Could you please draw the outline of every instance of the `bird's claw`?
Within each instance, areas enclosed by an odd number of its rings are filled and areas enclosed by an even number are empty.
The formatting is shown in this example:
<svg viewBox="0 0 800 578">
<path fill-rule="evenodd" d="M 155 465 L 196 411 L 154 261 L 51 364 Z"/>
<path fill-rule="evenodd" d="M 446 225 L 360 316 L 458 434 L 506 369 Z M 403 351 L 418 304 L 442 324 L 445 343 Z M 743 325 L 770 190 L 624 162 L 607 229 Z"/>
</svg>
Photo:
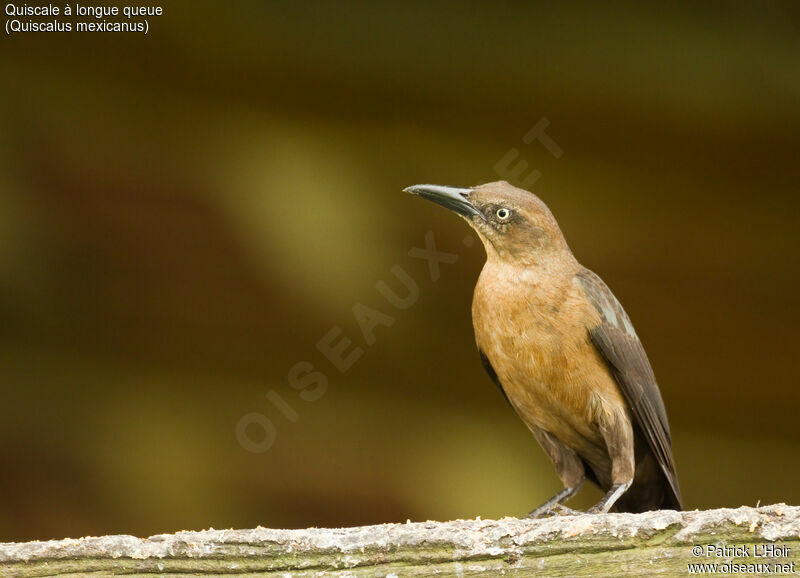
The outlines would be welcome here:
<svg viewBox="0 0 800 578">
<path fill-rule="evenodd" d="M 526 517 L 532 519 L 538 519 L 566 515 L 572 516 L 581 514 L 581 512 L 570 508 L 560 504 L 555 504 L 553 505 L 545 505 L 538 508 L 529 513 Z"/>
<path fill-rule="evenodd" d="M 554 510 L 556 510 L 558 515 L 566 515 L 573 516 L 582 514 L 582 512 L 568 507 L 561 504 L 555 506 Z"/>
</svg>

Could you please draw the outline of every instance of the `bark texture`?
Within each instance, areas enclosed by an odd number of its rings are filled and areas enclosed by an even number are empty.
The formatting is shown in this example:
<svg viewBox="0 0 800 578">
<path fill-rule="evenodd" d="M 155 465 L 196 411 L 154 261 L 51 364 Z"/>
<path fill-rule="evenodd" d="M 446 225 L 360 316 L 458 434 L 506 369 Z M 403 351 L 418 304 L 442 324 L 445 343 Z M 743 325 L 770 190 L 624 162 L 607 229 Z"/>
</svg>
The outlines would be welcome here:
<svg viewBox="0 0 800 578">
<path fill-rule="evenodd" d="M 796 564 L 800 572 L 800 507 L 781 505 L 685 512 L 664 511 L 637 514 L 576 515 L 537 520 L 506 519 L 407 523 L 336 529 L 279 530 L 260 528 L 245 530 L 213 530 L 152 536 L 145 539 L 122 535 L 38 542 L 0 544 L 0 575 L 9 576 L 144 574 L 276 574 L 294 576 L 418 576 L 434 574 L 445 576 L 493 575 L 608 576 L 653 574 L 686 575 L 690 563 Z M 744 547 L 751 555 L 705 555 L 708 545 Z M 764 544 L 785 546 L 784 555 L 752 558 Z M 703 555 L 693 555 L 692 546 L 702 546 Z"/>
</svg>

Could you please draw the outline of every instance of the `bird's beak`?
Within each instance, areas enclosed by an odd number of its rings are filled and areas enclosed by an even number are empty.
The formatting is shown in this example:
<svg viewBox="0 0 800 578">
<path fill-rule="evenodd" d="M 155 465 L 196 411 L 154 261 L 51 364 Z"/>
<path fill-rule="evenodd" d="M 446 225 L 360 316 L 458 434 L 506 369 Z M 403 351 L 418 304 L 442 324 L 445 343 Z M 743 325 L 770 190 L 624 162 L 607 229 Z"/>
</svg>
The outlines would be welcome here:
<svg viewBox="0 0 800 578">
<path fill-rule="evenodd" d="M 437 185 L 426 184 L 412 186 L 405 188 L 404 191 L 427 199 L 470 219 L 475 215 L 484 220 L 484 216 L 469 200 L 472 190 L 468 188 L 459 188 Z"/>
</svg>

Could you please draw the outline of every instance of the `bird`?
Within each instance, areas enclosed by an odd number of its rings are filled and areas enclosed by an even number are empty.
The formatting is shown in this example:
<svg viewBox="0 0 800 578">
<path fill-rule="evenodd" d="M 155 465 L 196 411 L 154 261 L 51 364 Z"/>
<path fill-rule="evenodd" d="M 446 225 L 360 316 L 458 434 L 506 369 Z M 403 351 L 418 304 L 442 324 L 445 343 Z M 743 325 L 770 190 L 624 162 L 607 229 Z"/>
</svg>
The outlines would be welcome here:
<svg viewBox="0 0 800 578">
<path fill-rule="evenodd" d="M 527 515 L 536 518 L 576 512 L 562 504 L 577 493 L 587 478 L 605 493 L 588 513 L 637 512 L 665 509 L 683 509 L 665 406 L 647 355 L 626 311 L 601 278 L 576 260 L 550 210 L 535 194 L 499 181 L 468 188 L 424 184 L 408 187 L 403 190 L 445 207 L 467 221 L 482 242 L 487 256 L 474 290 L 471 312 L 476 342 L 482 365 L 554 465 L 564 488 Z"/>
</svg>

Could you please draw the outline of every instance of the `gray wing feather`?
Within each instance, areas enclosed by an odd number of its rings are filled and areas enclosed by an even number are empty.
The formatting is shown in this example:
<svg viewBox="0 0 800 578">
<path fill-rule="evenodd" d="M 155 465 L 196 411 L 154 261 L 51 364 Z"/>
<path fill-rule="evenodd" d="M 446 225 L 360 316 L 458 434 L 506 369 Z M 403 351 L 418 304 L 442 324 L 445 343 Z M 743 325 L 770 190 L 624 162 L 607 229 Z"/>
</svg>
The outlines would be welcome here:
<svg viewBox="0 0 800 578">
<path fill-rule="evenodd" d="M 590 330 L 590 338 L 607 364 L 630 408 L 633 416 L 658 462 L 673 493 L 677 507 L 681 508 L 681 497 L 671 445 L 671 436 L 664 404 L 652 369 L 644 349 L 624 309 L 602 280 L 590 270 L 584 268 L 576 275 L 590 301 L 600 314 L 603 320 L 600 325 Z"/>
</svg>

